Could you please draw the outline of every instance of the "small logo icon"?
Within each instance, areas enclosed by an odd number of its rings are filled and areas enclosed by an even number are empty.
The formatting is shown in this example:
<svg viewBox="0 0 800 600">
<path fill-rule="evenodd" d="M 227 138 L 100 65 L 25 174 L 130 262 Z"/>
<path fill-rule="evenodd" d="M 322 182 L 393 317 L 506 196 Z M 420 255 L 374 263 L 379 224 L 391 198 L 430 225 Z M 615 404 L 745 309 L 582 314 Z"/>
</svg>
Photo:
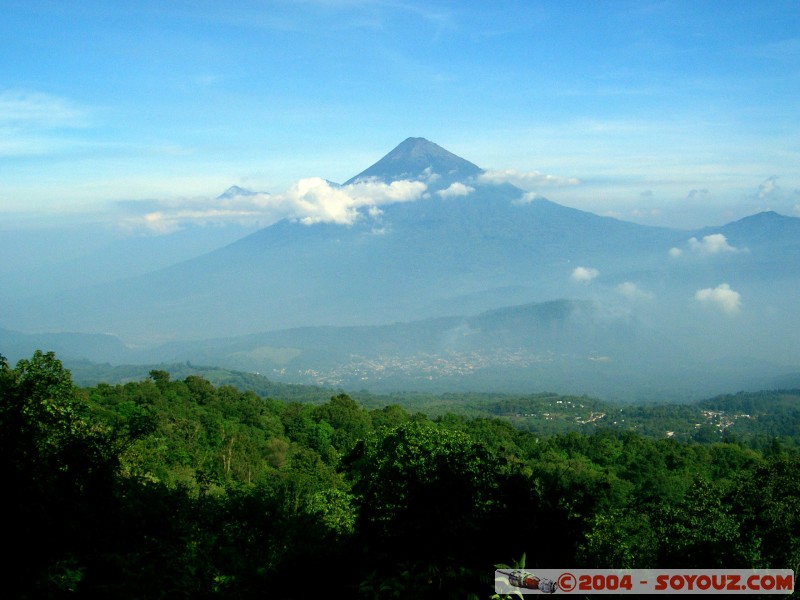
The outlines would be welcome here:
<svg viewBox="0 0 800 600">
<path fill-rule="evenodd" d="M 526 571 L 515 570 L 510 572 L 506 573 L 510 585 L 516 587 L 521 588 L 538 590 L 544 593 L 553 593 L 557 590 L 558 585 L 550 579 L 542 578 Z"/>
</svg>

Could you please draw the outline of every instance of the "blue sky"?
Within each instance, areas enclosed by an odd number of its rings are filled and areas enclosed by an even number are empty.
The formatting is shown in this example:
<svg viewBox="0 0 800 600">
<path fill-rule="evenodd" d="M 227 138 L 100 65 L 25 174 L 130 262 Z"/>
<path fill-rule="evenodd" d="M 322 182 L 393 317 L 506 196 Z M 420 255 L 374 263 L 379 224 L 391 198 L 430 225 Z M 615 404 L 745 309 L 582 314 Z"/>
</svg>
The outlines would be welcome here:
<svg viewBox="0 0 800 600">
<path fill-rule="evenodd" d="M 8 223 L 43 222 L 53 217 L 122 219 L 160 207 L 183 207 L 182 219 L 209 218 L 207 209 L 214 197 L 233 184 L 279 196 L 303 178 L 315 177 L 344 182 L 410 136 L 423 136 L 486 169 L 514 170 L 532 191 L 566 205 L 644 223 L 690 228 L 718 224 L 768 208 L 800 217 L 800 1 L 726 2 L 597 1 L 427 2 L 335 0 L 279 1 L 0 1 L 0 218 Z"/>
</svg>

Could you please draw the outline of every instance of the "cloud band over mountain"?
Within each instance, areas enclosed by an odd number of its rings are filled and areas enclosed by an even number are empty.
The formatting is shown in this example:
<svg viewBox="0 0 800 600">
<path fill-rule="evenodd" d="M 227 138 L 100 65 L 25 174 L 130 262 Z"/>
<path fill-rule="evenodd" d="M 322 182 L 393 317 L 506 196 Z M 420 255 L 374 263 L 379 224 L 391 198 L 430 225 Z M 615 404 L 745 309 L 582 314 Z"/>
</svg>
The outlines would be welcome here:
<svg viewBox="0 0 800 600">
<path fill-rule="evenodd" d="M 426 184 L 418 181 L 395 181 L 388 183 L 375 180 L 360 180 L 354 183 L 340 186 L 318 177 L 301 179 L 281 194 L 254 193 L 246 191 L 214 199 L 198 198 L 159 202 L 143 202 L 142 206 L 150 209 L 143 215 L 134 215 L 125 219 L 124 224 L 131 228 L 143 228 L 157 234 L 170 233 L 190 224 L 205 225 L 229 222 L 249 223 L 267 226 L 283 219 L 297 221 L 307 225 L 319 223 L 353 224 L 361 215 L 360 209 L 377 207 L 388 204 L 418 200 L 427 190 Z M 136 203 L 128 202 L 127 209 L 135 209 Z"/>
<path fill-rule="evenodd" d="M 550 187 L 579 185 L 581 183 L 579 179 L 575 178 L 568 178 L 549 175 L 535 171 L 522 172 L 514 169 L 507 169 L 503 170 L 486 170 L 477 177 L 480 182 L 497 184 L 502 183 L 510 183 L 524 189 L 535 187 L 550 186 Z"/>
</svg>

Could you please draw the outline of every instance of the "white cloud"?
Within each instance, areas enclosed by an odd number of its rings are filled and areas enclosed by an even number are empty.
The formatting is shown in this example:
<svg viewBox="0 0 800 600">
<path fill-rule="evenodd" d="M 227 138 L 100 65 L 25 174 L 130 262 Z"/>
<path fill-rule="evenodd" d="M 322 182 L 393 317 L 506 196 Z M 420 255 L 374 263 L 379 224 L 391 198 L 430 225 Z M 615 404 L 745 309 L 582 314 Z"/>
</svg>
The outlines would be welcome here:
<svg viewBox="0 0 800 600">
<path fill-rule="evenodd" d="M 631 300 L 646 300 L 651 299 L 654 297 L 652 293 L 639 288 L 634 282 L 623 282 L 616 287 L 617 291 L 622 295 Z"/>
<path fill-rule="evenodd" d="M 695 295 L 695 299 L 702 303 L 709 305 L 714 305 L 721 309 L 725 314 L 732 315 L 738 313 L 741 308 L 741 297 L 739 293 L 731 289 L 727 283 L 723 283 L 714 288 L 706 288 L 698 290 Z"/>
<path fill-rule="evenodd" d="M 729 244 L 725 235 L 717 233 L 705 236 L 700 240 L 694 237 L 690 238 L 687 242 L 688 250 L 695 255 L 704 256 L 708 256 L 737 253 L 742 252 L 747 252 L 747 249 L 739 249 Z M 682 256 L 684 252 L 681 248 L 674 247 L 669 250 L 669 255 L 674 258 Z"/>
<path fill-rule="evenodd" d="M 800 189 L 794 188 L 784 188 L 777 183 L 779 178 L 776 174 L 769 177 L 760 183 L 756 193 L 751 195 L 757 209 L 761 211 L 772 210 L 787 213 L 800 213 L 800 205 L 796 204 L 800 196 Z"/>
<path fill-rule="evenodd" d="M 773 196 L 781 189 L 777 184 L 777 176 L 773 175 L 765 180 L 759 185 L 758 192 L 758 199 L 763 200 Z"/>
<path fill-rule="evenodd" d="M 478 181 L 493 184 L 510 183 L 519 187 L 525 188 L 547 186 L 568 186 L 580 184 L 580 180 L 576 178 L 566 178 L 543 174 L 537 171 L 523 172 L 512 169 L 505 170 L 486 170 L 478 176 Z"/>
<path fill-rule="evenodd" d="M 143 228 L 156 233 L 171 233 L 190 223 L 203 225 L 230 222 L 256 224 L 266 226 L 283 219 L 295 220 L 307 225 L 323 222 L 350 225 L 362 216 L 360 209 L 365 208 L 368 216 L 376 220 L 381 214 L 380 206 L 388 204 L 418 200 L 426 190 L 426 184 L 416 181 L 396 181 L 388 184 L 374 180 L 361 181 L 345 186 L 338 186 L 320 178 L 308 178 L 297 181 L 284 193 L 274 195 L 263 193 L 246 193 L 213 199 L 205 198 L 143 203 L 149 210 L 144 216 L 135 216 L 125 220 L 124 225 L 131 228 Z M 136 203 L 128 203 L 128 209 L 134 208 Z"/>
<path fill-rule="evenodd" d="M 694 237 L 690 238 L 687 243 L 690 250 L 695 253 L 703 255 L 712 255 L 726 253 L 734 253 L 740 251 L 728 243 L 726 237 L 721 233 L 704 236 L 701 241 Z"/>
<path fill-rule="evenodd" d="M 537 192 L 525 192 L 520 198 L 513 201 L 512 202 L 513 205 L 522 206 L 538 200 L 542 200 L 546 198 Z"/>
<path fill-rule="evenodd" d="M 159 207 L 143 214 L 124 217 L 119 224 L 122 228 L 133 232 L 143 230 L 148 233 L 159 235 L 169 234 L 180 230 L 189 224 L 205 226 L 232 223 L 248 225 L 253 224 L 268 225 L 280 219 L 256 204 L 268 195 L 259 195 L 249 206 L 245 203 L 221 202 L 214 208 L 207 199 L 186 199 L 178 201 L 157 203 Z M 140 203 L 134 201 L 127 203 L 125 210 L 129 213 L 137 213 L 136 205 L 140 204 L 145 207 L 154 203 L 144 201 Z"/>
<path fill-rule="evenodd" d="M 593 280 L 599 275 L 599 271 L 594 268 L 590 268 L 579 266 L 572 271 L 571 278 L 575 282 L 588 284 Z"/>
<path fill-rule="evenodd" d="M 306 224 L 325 222 L 350 225 L 358 219 L 358 208 L 418 200 L 426 188 L 426 184 L 416 181 L 395 181 L 390 184 L 377 181 L 359 181 L 350 185 L 334 187 L 328 182 L 320 178 L 309 178 L 298 181 L 286 192 L 275 199 L 281 204 L 286 205 L 288 217 Z"/>
<path fill-rule="evenodd" d="M 434 172 L 430 166 L 424 169 L 420 177 L 420 180 L 425 181 L 429 183 L 433 183 L 440 179 L 440 175 Z"/>
<path fill-rule="evenodd" d="M 459 182 L 454 182 L 446 189 L 437 191 L 436 194 L 443 198 L 465 197 L 476 190 L 474 188 Z"/>
</svg>

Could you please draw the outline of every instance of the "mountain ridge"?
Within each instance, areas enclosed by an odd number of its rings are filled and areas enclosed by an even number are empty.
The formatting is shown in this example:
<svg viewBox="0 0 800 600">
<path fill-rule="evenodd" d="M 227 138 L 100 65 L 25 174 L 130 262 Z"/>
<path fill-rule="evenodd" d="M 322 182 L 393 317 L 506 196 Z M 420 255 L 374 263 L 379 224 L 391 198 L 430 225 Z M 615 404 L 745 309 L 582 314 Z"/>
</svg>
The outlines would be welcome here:
<svg viewBox="0 0 800 600">
<path fill-rule="evenodd" d="M 743 356 L 734 361 L 698 361 L 672 340 L 665 329 L 627 314 L 607 315 L 606 308 L 596 301 L 559 299 L 545 302 L 502 307 L 470 315 L 457 315 L 375 326 L 305 327 L 192 342 L 174 342 L 147 349 L 128 348 L 115 359 L 92 347 L 88 335 L 83 346 L 72 347 L 64 343 L 82 336 L 23 336 L 30 347 L 6 346 L 8 332 L 0 330 L 0 344 L 11 349 L 10 358 L 24 358 L 43 343 L 54 341 L 56 350 L 67 359 L 126 365 L 161 363 L 207 364 L 236 371 L 259 373 L 279 382 L 376 391 L 508 391 L 555 390 L 561 393 L 592 393 L 598 397 L 620 400 L 694 400 L 715 391 L 771 388 L 787 378 L 798 380 L 800 370 Z M 653 346 L 659 347 L 660 364 L 651 357 Z"/>
</svg>

